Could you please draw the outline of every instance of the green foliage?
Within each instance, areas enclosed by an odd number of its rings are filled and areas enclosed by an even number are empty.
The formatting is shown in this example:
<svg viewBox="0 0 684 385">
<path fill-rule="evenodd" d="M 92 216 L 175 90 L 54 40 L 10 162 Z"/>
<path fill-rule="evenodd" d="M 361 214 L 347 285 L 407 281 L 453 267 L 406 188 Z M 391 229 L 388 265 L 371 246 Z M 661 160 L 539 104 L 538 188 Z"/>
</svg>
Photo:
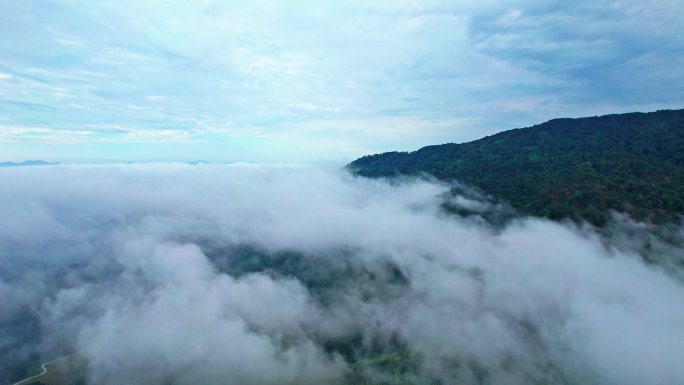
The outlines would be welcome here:
<svg viewBox="0 0 684 385">
<path fill-rule="evenodd" d="M 40 362 L 35 362 L 29 366 L 26 371 L 24 378 L 29 378 L 37 375 L 43 372 L 42 367 Z"/>
<path fill-rule="evenodd" d="M 351 364 L 352 373 L 346 382 L 350 384 L 359 385 L 415 385 L 423 382 L 419 378 L 416 374 L 417 370 L 417 366 L 413 356 L 410 350 L 402 350 L 400 351 L 387 352 L 371 358 L 355 362 Z"/>
<path fill-rule="evenodd" d="M 430 146 L 408 153 L 393 152 L 362 157 L 351 163 L 348 168 L 358 175 L 373 177 L 386 177 L 427 173 L 443 180 L 458 180 L 477 187 L 503 199 L 524 213 L 556 219 L 561 218 L 584 219 L 600 226 L 607 220 L 609 210 L 627 212 L 637 219 L 663 223 L 674 221 L 684 212 L 684 110 L 666 110 L 650 113 L 634 113 L 575 119 L 557 119 L 532 127 L 507 131 L 468 143 Z"/>
</svg>

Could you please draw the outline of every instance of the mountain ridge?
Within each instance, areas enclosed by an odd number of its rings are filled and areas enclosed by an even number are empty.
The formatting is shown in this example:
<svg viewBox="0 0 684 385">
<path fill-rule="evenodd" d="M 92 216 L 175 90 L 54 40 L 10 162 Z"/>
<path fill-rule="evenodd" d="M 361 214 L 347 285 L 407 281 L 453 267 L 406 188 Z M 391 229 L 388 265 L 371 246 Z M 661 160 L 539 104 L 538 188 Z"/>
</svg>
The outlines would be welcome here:
<svg viewBox="0 0 684 385">
<path fill-rule="evenodd" d="M 35 166 L 54 165 L 59 164 L 55 162 L 51 162 L 40 160 L 25 160 L 27 161 L 17 162 L 13 162 L 9 161 L 5 162 L 0 162 L 0 167 L 24 167 Z"/>
<path fill-rule="evenodd" d="M 356 175 L 371 177 L 386 177 L 427 174 L 444 181 L 457 180 L 479 188 L 506 201 L 523 213 L 555 219 L 568 218 L 599 224 L 605 223 L 611 210 L 626 212 L 636 219 L 657 222 L 670 222 L 679 220 L 684 211 L 684 109 L 649 112 L 637 112 L 578 118 L 559 118 L 528 127 L 504 131 L 465 143 L 450 143 L 427 146 L 412 152 L 389 152 L 361 157 L 346 166 Z"/>
</svg>

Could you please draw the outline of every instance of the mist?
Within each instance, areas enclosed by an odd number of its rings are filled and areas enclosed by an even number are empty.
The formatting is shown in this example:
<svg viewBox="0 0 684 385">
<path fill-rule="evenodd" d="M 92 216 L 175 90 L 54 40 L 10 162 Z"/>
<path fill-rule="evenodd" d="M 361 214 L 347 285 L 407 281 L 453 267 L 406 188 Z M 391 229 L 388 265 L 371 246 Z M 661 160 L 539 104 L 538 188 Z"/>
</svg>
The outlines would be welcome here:
<svg viewBox="0 0 684 385">
<path fill-rule="evenodd" d="M 610 226 L 600 231 L 586 224 L 563 223 L 512 215 L 513 209 L 460 185 L 463 195 L 449 196 L 452 186 L 425 179 L 375 180 L 355 177 L 337 168 L 300 166 L 151 164 L 147 165 L 62 165 L 0 169 L 0 383 L 20 380 L 27 365 L 75 352 L 86 362 L 85 379 L 89 384 L 336 384 L 359 383 L 472 384 L 684 384 L 684 299 L 682 227 L 657 230 L 616 214 Z"/>
</svg>

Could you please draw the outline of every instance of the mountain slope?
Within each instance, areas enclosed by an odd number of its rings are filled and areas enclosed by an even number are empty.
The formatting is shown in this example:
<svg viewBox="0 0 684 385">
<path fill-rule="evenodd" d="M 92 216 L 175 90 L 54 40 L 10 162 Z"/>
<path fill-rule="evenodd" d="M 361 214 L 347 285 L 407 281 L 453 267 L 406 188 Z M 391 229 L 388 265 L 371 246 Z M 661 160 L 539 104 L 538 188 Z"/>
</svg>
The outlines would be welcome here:
<svg viewBox="0 0 684 385">
<path fill-rule="evenodd" d="M 413 152 L 394 152 L 365 156 L 346 166 L 359 176 L 384 177 L 402 175 L 430 174 L 441 180 L 458 180 L 478 187 L 505 200 L 524 213 L 553 218 L 585 219 L 596 224 L 604 223 L 610 209 L 627 212 L 639 219 L 659 222 L 676 220 L 678 215 L 684 214 L 684 110 L 664 110 L 650 113 L 633 113 L 574 119 L 556 119 L 531 127 L 506 131 L 471 142 L 460 144 L 452 143 L 425 147 Z"/>
</svg>

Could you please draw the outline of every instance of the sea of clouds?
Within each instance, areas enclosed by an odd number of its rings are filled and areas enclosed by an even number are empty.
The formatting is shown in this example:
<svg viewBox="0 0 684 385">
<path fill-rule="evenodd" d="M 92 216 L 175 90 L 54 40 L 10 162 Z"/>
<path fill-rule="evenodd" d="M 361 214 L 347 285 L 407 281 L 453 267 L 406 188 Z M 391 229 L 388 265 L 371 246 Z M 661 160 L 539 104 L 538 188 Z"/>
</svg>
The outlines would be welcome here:
<svg viewBox="0 0 684 385">
<path fill-rule="evenodd" d="M 357 178 L 342 170 L 322 167 L 154 164 L 146 165 L 64 165 L 0 169 L 0 383 L 18 380 L 28 364 L 76 351 L 87 363 L 87 382 L 94 384 L 342 384 L 358 369 L 352 362 L 396 350 L 410 351 L 411 366 L 404 378 L 416 383 L 471 384 L 684 384 L 684 287 L 680 267 L 682 230 L 673 227 L 664 241 L 647 226 L 616 216 L 612 225 L 600 232 L 588 226 L 519 217 L 494 226 L 477 213 L 502 209 L 485 198 L 449 197 L 450 186 L 423 179 L 388 181 Z M 444 211 L 445 200 L 475 214 L 464 216 Z M 353 352 L 339 347 L 352 340 Z"/>
</svg>

